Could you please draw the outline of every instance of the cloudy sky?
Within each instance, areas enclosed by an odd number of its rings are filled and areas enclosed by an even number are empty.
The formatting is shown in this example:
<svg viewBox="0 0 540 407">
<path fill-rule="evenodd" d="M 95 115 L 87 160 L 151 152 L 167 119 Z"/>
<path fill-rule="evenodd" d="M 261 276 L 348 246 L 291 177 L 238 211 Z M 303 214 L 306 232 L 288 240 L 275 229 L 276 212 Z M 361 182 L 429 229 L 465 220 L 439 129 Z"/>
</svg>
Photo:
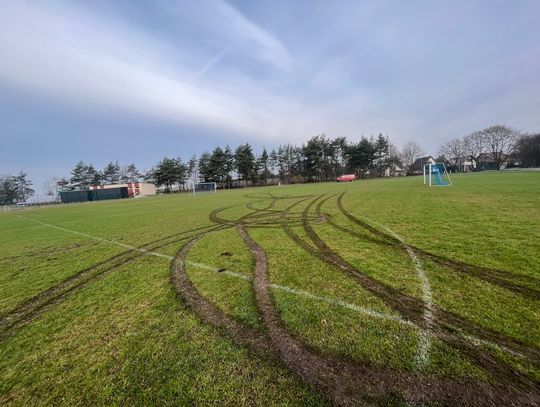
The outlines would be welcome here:
<svg viewBox="0 0 540 407">
<path fill-rule="evenodd" d="M 314 135 L 324 133 L 331 137 L 345 136 L 352 140 L 378 133 L 386 134 L 399 146 L 409 140 L 419 141 L 427 151 L 435 153 L 440 143 L 494 123 L 503 123 L 527 131 L 540 131 L 540 1 L 472 0 L 426 1 L 229 1 L 219 0 L 197 1 L 19 1 L 0 1 L 0 175 L 26 169 L 40 191 L 39 183 L 49 175 L 65 176 L 80 159 L 101 167 L 111 160 L 137 164 L 141 169 L 148 168 L 165 155 L 187 157 L 226 143 L 232 146 L 248 141 L 258 149 L 288 142 L 299 144 Z"/>
</svg>

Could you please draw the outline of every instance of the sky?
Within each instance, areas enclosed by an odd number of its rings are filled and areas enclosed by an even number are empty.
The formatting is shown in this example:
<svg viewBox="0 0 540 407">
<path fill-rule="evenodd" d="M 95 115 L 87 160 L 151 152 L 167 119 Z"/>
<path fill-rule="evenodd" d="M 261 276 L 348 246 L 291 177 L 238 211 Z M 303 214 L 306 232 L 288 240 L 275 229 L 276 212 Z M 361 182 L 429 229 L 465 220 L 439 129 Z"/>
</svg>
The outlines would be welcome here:
<svg viewBox="0 0 540 407">
<path fill-rule="evenodd" d="M 531 133 L 540 131 L 540 0 L 352 1 L 283 0 L 263 1 L 188 0 L 29 1 L 0 1 L 0 175 L 26 170 L 38 193 L 47 176 L 67 176 L 79 159 L 101 168 L 112 159 L 126 165 L 133 162 L 141 169 L 148 169 L 164 156 L 179 156 L 185 159 L 218 146 L 251 143 L 257 151 L 284 143 L 300 144 L 316 134 L 359 140 L 363 136 L 386 134 L 398 147 L 410 140 L 418 141 L 428 153 L 436 154 L 439 144 L 494 124 L 505 124 Z"/>
</svg>

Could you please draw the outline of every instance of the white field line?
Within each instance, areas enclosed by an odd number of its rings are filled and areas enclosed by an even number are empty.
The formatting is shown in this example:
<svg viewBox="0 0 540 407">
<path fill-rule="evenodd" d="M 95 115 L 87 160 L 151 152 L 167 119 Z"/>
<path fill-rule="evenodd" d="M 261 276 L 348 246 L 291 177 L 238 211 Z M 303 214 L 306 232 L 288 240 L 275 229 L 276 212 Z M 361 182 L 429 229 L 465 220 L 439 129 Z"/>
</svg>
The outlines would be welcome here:
<svg viewBox="0 0 540 407">
<path fill-rule="evenodd" d="M 138 248 L 130 245 L 115 241 L 102 238 L 84 233 L 54 225 L 45 223 L 35 219 L 18 215 L 21 218 L 26 219 L 47 227 L 62 231 L 69 233 L 74 234 L 92 239 L 100 242 L 110 244 L 137 251 L 146 254 L 164 258 L 171 260 L 174 257 L 157 252 L 151 252 L 145 249 Z"/>
<path fill-rule="evenodd" d="M 397 323 L 415 328 L 421 332 L 421 340 L 430 340 L 430 337 L 435 337 L 435 335 L 429 332 L 421 330 L 414 322 L 404 319 L 400 315 L 387 314 L 368 308 L 345 302 L 341 300 L 323 296 L 316 295 L 306 291 L 290 288 L 291 287 L 275 284 L 269 286 L 275 289 L 294 294 L 301 297 L 307 298 L 352 310 L 366 315 L 370 317 L 392 321 Z M 516 357 L 525 358 L 525 356 L 508 348 L 486 340 L 462 333 L 460 333 L 461 336 L 476 346 L 483 346 L 508 353 Z M 229 270 L 224 270 L 219 273 L 252 282 L 253 278 L 240 273 Z M 196 262 L 186 261 L 185 263 L 195 267 L 211 271 L 218 272 L 220 269 L 216 267 Z"/>
<path fill-rule="evenodd" d="M 423 370 L 429 364 L 429 350 L 431 346 L 431 339 L 432 333 L 430 327 L 432 326 L 434 318 L 433 313 L 433 306 L 432 293 L 429 281 L 423 269 L 420 261 L 411 247 L 407 245 L 404 239 L 399 235 L 381 223 L 374 221 L 366 217 L 363 218 L 370 223 L 378 226 L 386 231 L 403 245 L 412 261 L 421 284 L 422 294 L 422 299 L 425 305 L 425 309 L 423 317 L 427 329 L 419 331 L 419 340 L 415 363 L 418 369 Z"/>
<path fill-rule="evenodd" d="M 414 323 L 401 317 L 402 316 L 383 313 L 369 308 L 360 306 L 342 301 L 342 300 L 316 295 L 303 290 L 298 290 L 285 286 L 274 284 L 269 285 L 276 289 L 321 302 L 324 302 L 336 306 L 338 306 L 355 311 L 362 314 L 375 318 L 384 319 L 406 325 L 415 327 Z"/>
<path fill-rule="evenodd" d="M 476 346 L 483 346 L 491 348 L 496 350 L 505 352 L 513 356 L 521 358 L 526 360 L 526 356 L 520 353 L 508 348 L 504 346 L 501 346 L 490 341 L 479 338 L 474 336 L 461 333 L 464 338 Z"/>
<path fill-rule="evenodd" d="M 420 329 L 416 324 L 397 315 L 382 313 L 369 308 L 351 304 L 341 300 L 317 295 L 301 290 L 294 289 L 289 287 L 275 284 L 271 284 L 272 288 L 291 293 L 299 296 L 316 300 L 345 308 L 376 318 L 388 320 Z M 143 254 L 167 259 L 172 261 L 175 257 L 161 253 L 142 249 L 116 241 L 102 238 L 73 230 L 50 224 L 45 223 L 28 217 L 17 215 L 21 218 L 29 220 L 44 226 L 77 235 L 89 238 L 104 243 L 110 244 L 137 251 Z M 463 335 L 463 337 L 478 346 L 483 345 L 495 349 L 504 351 L 515 356 L 523 357 L 524 356 L 505 347 L 501 347 L 495 343 L 469 335 Z M 188 261 L 184 262 L 195 267 L 215 272 L 220 270 L 216 267 L 197 262 Z M 252 277 L 244 275 L 240 273 L 228 270 L 224 270 L 219 274 L 222 274 L 251 281 Z M 430 332 L 424 332 L 426 338 L 433 336 Z"/>
<path fill-rule="evenodd" d="M 367 308 L 345 302 L 341 300 L 316 295 L 302 290 L 297 290 L 283 285 L 271 284 L 272 288 L 291 293 L 300 296 L 316 300 L 345 308 L 376 318 L 389 320 L 411 326 L 415 326 L 412 322 L 404 319 L 397 315 L 383 313 Z M 168 260 L 174 260 L 173 256 L 168 255 L 161 253 L 138 248 L 130 245 L 112 240 L 106 239 L 58 226 L 42 222 L 38 220 L 27 217 L 19 216 L 19 217 L 30 220 L 41 225 L 68 233 L 86 237 L 104 243 L 110 244 L 137 251 L 143 254 L 164 258 Z M 221 270 L 216 267 L 201 263 L 189 261 L 185 261 L 185 263 L 194 267 L 215 272 Z M 252 280 L 252 277 L 228 270 L 224 270 L 219 273 L 246 280 Z"/>
<path fill-rule="evenodd" d="M 415 327 L 416 326 L 413 322 L 404 319 L 400 316 L 379 312 L 369 308 L 356 305 L 337 299 L 316 295 L 306 291 L 296 289 L 286 286 L 275 284 L 270 284 L 270 287 L 282 291 L 297 295 L 302 297 L 311 299 L 352 310 L 366 315 L 371 317 L 393 321 L 402 324 Z M 247 276 L 243 274 L 229 270 L 224 270 L 219 273 L 248 281 L 254 280 L 251 276 Z M 196 262 L 186 261 L 185 263 L 195 267 L 215 272 L 219 272 L 219 268 Z"/>
</svg>

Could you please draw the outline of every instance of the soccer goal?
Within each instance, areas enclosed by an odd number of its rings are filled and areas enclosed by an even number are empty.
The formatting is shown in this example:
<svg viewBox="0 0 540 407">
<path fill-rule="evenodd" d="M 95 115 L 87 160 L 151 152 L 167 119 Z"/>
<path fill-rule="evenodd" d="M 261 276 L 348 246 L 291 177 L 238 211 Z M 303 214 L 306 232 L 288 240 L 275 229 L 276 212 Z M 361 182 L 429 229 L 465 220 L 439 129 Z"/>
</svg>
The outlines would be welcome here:
<svg viewBox="0 0 540 407">
<path fill-rule="evenodd" d="M 430 186 L 451 186 L 452 184 L 450 177 L 444 163 L 428 163 L 430 164 L 425 164 L 423 168 L 424 184 L 428 184 Z"/>
<path fill-rule="evenodd" d="M 193 195 L 204 193 L 216 193 L 217 189 L 217 184 L 214 182 L 204 182 L 202 183 L 194 183 L 192 187 Z"/>
</svg>

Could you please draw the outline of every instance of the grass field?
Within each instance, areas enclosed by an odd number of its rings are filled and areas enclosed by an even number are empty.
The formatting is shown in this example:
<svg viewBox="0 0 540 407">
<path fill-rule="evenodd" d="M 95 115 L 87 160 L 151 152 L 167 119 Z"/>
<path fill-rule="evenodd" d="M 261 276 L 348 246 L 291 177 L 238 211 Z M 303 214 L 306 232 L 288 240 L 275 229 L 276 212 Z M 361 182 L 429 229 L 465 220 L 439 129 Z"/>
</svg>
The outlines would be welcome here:
<svg viewBox="0 0 540 407">
<path fill-rule="evenodd" d="M 0 405 L 161 405 L 209 404 L 230 405 L 299 405 L 356 404 L 407 405 L 536 405 L 540 399 L 540 172 L 455 175 L 450 188 L 426 188 L 419 177 L 359 181 L 351 184 L 318 184 L 244 189 L 197 196 L 175 195 L 21 210 L 0 215 Z"/>
</svg>

